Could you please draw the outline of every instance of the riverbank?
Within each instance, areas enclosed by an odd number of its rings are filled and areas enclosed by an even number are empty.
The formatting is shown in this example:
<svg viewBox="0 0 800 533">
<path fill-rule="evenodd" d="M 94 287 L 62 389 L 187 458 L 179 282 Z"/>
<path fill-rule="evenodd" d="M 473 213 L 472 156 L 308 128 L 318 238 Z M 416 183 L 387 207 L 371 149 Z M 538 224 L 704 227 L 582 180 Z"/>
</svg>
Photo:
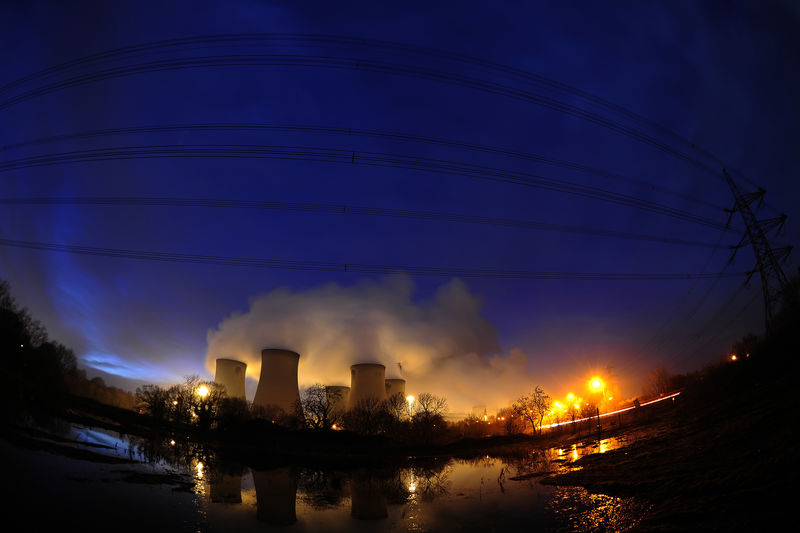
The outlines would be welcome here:
<svg viewBox="0 0 800 533">
<path fill-rule="evenodd" d="M 634 496 L 651 504 L 650 511 L 637 529 L 641 531 L 729 531 L 782 529 L 782 521 L 789 518 L 795 491 L 794 473 L 797 469 L 794 404 L 792 400 L 794 372 L 789 368 L 775 368 L 774 362 L 749 360 L 722 366 L 685 391 L 674 410 L 666 412 L 623 448 L 605 453 L 588 455 L 570 465 L 570 470 L 545 479 L 543 483 L 561 486 L 582 486 L 592 492 L 624 497 Z"/>
</svg>

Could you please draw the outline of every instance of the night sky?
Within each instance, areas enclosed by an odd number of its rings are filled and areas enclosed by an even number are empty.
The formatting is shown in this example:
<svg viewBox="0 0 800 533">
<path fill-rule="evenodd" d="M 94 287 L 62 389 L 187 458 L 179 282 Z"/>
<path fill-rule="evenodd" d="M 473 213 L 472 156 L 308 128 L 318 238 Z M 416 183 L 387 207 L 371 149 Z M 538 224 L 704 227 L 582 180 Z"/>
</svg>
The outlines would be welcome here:
<svg viewBox="0 0 800 533">
<path fill-rule="evenodd" d="M 607 372 L 628 398 L 637 395 L 648 372 L 659 363 L 676 372 L 697 369 L 721 356 L 743 333 L 764 329 L 759 275 L 741 288 L 756 260 L 745 247 L 727 264 L 744 226 L 738 214 L 724 231 L 732 195 L 721 174 L 726 166 L 744 191 L 767 190 L 759 218 L 789 215 L 776 247 L 800 241 L 800 157 L 797 128 L 800 115 L 800 9 L 791 2 L 576 2 L 545 6 L 493 2 L 492 8 L 460 2 L 433 8 L 428 2 L 394 8 L 368 2 L 235 2 L 217 3 L 121 3 L 4 2 L 0 8 L 0 146 L 0 276 L 10 282 L 14 296 L 59 340 L 75 350 L 81 366 L 112 384 L 169 383 L 194 372 L 211 378 L 215 356 L 242 358 L 257 379 L 259 348 L 280 345 L 301 353 L 300 383 L 346 383 L 350 363 L 379 360 L 408 379 L 408 391 L 445 394 L 456 412 L 480 404 L 498 407 L 537 383 L 556 396 L 580 389 L 592 372 Z M 12 85 L 7 84 L 48 67 L 115 50 Z M 720 279 L 659 279 L 652 275 L 720 274 Z M 628 278 L 644 275 L 644 279 L 574 279 L 576 273 Z M 239 258 L 279 261 L 241 267 Z M 796 252 L 784 267 L 788 275 L 799 268 Z"/>
</svg>

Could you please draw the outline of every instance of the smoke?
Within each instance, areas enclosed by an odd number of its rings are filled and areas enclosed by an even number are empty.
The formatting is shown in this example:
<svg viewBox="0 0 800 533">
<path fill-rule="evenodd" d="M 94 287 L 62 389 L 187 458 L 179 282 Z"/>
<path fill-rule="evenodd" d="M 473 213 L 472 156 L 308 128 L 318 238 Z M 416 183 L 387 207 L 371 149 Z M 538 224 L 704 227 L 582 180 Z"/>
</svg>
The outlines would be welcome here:
<svg viewBox="0 0 800 533">
<path fill-rule="evenodd" d="M 216 357 L 236 358 L 247 363 L 247 376 L 257 380 L 260 374 L 260 351 L 266 347 L 292 349 L 300 354 L 299 379 L 301 388 L 315 383 L 349 385 L 349 367 L 353 363 L 375 362 L 385 364 L 387 377 L 401 377 L 407 380 L 407 393 L 429 392 L 446 397 L 452 412 L 466 413 L 475 405 L 485 405 L 490 408 L 505 405 L 531 385 L 526 373 L 527 358 L 521 350 L 513 349 L 507 356 L 500 353 L 497 328 L 481 314 L 481 300 L 461 281 L 453 280 L 442 285 L 429 300 L 414 301 L 414 283 L 408 276 L 396 275 L 378 281 L 366 281 L 347 287 L 332 283 L 298 292 L 283 288 L 253 298 L 248 313 L 232 313 L 208 334 L 207 368 L 213 374 Z"/>
</svg>

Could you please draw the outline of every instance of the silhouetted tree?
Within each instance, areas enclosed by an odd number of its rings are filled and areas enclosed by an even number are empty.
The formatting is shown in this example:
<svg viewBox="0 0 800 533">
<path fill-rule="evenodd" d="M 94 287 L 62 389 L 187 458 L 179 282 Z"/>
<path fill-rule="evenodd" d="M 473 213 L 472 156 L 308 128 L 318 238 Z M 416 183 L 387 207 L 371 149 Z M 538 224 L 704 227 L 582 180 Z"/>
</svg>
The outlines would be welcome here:
<svg viewBox="0 0 800 533">
<path fill-rule="evenodd" d="M 522 431 L 520 418 L 512 407 L 506 407 L 499 410 L 497 416 L 497 421 L 503 428 L 507 435 L 512 435 L 520 433 Z"/>
<path fill-rule="evenodd" d="M 306 389 L 301 397 L 302 409 L 306 425 L 313 429 L 330 429 L 333 424 L 340 424 L 342 415 L 341 411 L 337 409 L 338 403 L 341 399 L 341 391 L 328 389 L 323 385 L 318 383 L 311 386 Z"/>
<path fill-rule="evenodd" d="M 170 395 L 168 391 L 157 385 L 148 384 L 137 388 L 135 394 L 137 406 L 141 411 L 159 420 L 165 420 L 170 412 Z"/>
<path fill-rule="evenodd" d="M 544 417 L 549 411 L 552 403 L 550 396 L 546 394 L 540 386 L 536 386 L 530 394 L 520 397 L 511 405 L 517 416 L 528 422 L 531 426 L 534 434 L 536 433 L 538 425 L 540 431 Z"/>
<path fill-rule="evenodd" d="M 659 365 L 649 373 L 646 385 L 643 390 L 643 395 L 648 398 L 653 398 L 667 393 L 671 391 L 672 383 L 671 375 L 669 374 L 664 366 Z"/>
</svg>

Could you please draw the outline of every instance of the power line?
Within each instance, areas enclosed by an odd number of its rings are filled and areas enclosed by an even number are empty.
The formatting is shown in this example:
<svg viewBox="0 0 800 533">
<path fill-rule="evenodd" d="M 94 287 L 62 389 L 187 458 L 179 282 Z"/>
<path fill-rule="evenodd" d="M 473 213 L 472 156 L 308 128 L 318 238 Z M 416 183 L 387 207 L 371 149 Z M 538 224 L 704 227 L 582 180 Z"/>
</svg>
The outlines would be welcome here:
<svg viewBox="0 0 800 533">
<path fill-rule="evenodd" d="M 550 231 L 671 244 L 709 248 L 721 248 L 720 242 L 714 243 L 581 226 L 565 225 L 514 219 L 429 211 L 306 202 L 274 202 L 251 200 L 235 200 L 204 198 L 116 196 L 114 197 L 32 197 L 0 198 L 0 205 L 83 205 L 116 206 L 155 206 L 221 208 L 306 212 L 324 214 L 388 217 L 460 223 Z"/>
<path fill-rule="evenodd" d="M 68 140 L 130 134 L 171 132 L 178 131 L 209 131 L 228 130 L 251 131 L 277 131 L 295 133 L 307 133 L 377 138 L 459 148 L 478 153 L 487 153 L 505 156 L 557 166 L 599 176 L 604 178 L 644 187 L 681 198 L 705 206 L 723 210 L 723 206 L 714 204 L 706 200 L 648 182 L 575 162 L 546 156 L 539 154 L 442 138 L 378 130 L 289 124 L 237 123 L 196 123 L 190 124 L 155 125 L 134 127 L 105 129 L 56 135 L 8 144 L 1 147 L 4 151 L 23 147 Z"/>
<path fill-rule="evenodd" d="M 408 156 L 397 154 L 340 149 L 296 146 L 227 144 L 229 145 L 160 145 L 134 146 L 64 152 L 8 161 L 0 164 L 0 172 L 27 168 L 62 164 L 114 160 L 193 157 L 218 158 L 278 159 L 353 164 L 423 171 L 467 177 L 481 180 L 519 185 L 574 195 L 652 212 L 719 229 L 728 229 L 724 223 L 680 209 L 598 187 L 588 186 L 535 174 L 510 171 L 493 167 L 436 159 Z"/>
<path fill-rule="evenodd" d="M 409 55 L 416 55 L 426 59 L 435 58 L 444 59 L 502 74 L 579 99 L 625 117 L 669 137 L 713 162 L 710 166 L 679 150 L 670 150 L 673 154 L 690 162 L 718 178 L 716 168 L 727 165 L 713 154 L 670 129 L 624 107 L 554 79 L 496 62 L 463 54 L 422 46 L 383 40 L 358 38 L 336 35 L 292 33 L 238 33 L 228 34 L 203 35 L 156 41 L 127 46 L 92 54 L 39 70 L 0 87 L 0 94 L 40 78 L 46 78 L 55 74 L 88 65 L 94 62 L 113 60 L 133 55 L 193 45 L 221 45 L 245 42 L 307 46 L 330 48 L 343 45 L 360 48 L 384 50 Z M 742 174 L 737 173 L 743 179 L 754 185 L 753 181 Z M 360 68 L 360 61 L 356 59 L 356 68 Z"/>
<path fill-rule="evenodd" d="M 564 280 L 619 281 L 648 281 L 681 280 L 700 278 L 712 278 L 721 274 L 619 273 L 601 273 L 494 269 L 420 266 L 285 260 L 281 259 L 249 258 L 229 256 L 188 254 L 97 247 L 28 241 L 0 238 L 0 246 L 85 255 L 166 262 L 234 266 L 273 269 L 381 274 L 400 272 L 421 276 L 456 277 L 502 279 L 541 279 Z M 746 273 L 731 273 L 720 275 L 724 277 L 741 277 Z"/>
<path fill-rule="evenodd" d="M 442 71 L 401 64 L 364 60 L 358 58 L 281 54 L 241 54 L 237 55 L 218 55 L 154 61 L 106 69 L 74 77 L 32 89 L 0 102 L 1 109 L 38 96 L 80 85 L 135 74 L 196 68 L 236 66 L 281 66 L 362 70 L 380 73 L 397 74 L 456 85 L 547 107 L 565 114 L 577 117 L 623 134 L 684 160 L 718 178 L 714 169 L 683 151 L 667 144 L 650 135 L 598 114 L 547 96 L 483 79 L 470 77 Z"/>
</svg>

